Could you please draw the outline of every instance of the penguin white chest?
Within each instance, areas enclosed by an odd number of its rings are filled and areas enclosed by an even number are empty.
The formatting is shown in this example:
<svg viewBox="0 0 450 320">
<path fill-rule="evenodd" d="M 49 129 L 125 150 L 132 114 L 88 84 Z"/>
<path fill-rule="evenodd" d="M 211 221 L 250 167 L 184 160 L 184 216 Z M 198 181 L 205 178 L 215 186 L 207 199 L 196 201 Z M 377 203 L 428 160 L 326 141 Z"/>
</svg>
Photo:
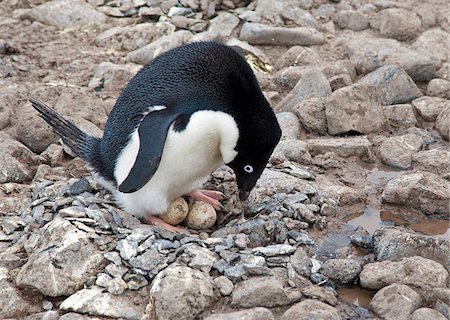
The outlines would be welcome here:
<svg viewBox="0 0 450 320">
<path fill-rule="evenodd" d="M 150 180 L 140 189 L 135 192 L 129 193 L 114 192 L 115 197 L 123 209 L 137 216 L 143 216 L 151 214 L 161 214 L 165 211 L 172 200 L 193 190 L 201 187 L 211 173 L 221 165 L 232 161 L 237 153 L 235 149 L 239 135 L 236 123 L 230 115 L 217 111 L 203 110 L 192 114 L 185 129 L 178 132 L 173 129 L 173 124 L 168 130 L 161 159 L 158 168 Z M 140 146 L 139 136 L 137 130 L 132 135 L 128 145 L 123 150 L 118 158 L 116 165 L 115 176 L 119 185 L 125 180 L 135 162 Z"/>
</svg>

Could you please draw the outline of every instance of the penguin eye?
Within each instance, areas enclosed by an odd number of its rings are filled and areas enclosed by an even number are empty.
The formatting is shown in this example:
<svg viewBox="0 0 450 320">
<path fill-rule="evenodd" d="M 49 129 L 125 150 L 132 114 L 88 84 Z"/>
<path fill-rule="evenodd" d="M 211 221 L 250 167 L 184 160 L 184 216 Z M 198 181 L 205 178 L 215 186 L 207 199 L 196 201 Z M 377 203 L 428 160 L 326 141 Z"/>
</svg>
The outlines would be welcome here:
<svg viewBox="0 0 450 320">
<path fill-rule="evenodd" d="M 247 173 L 252 173 L 254 169 L 253 168 L 251 165 L 248 164 L 244 166 L 244 171 Z"/>
</svg>

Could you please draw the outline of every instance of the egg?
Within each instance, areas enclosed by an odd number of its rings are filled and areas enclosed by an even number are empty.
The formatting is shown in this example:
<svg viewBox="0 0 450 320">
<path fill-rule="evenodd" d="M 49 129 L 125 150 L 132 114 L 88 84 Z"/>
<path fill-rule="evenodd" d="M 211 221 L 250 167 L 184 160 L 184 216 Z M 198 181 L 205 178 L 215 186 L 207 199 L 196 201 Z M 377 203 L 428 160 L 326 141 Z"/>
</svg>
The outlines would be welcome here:
<svg viewBox="0 0 450 320">
<path fill-rule="evenodd" d="M 189 228 L 196 230 L 208 229 L 212 227 L 215 223 L 217 219 L 217 215 L 215 209 L 209 204 L 205 202 L 201 201 L 195 201 L 191 206 L 188 214 L 184 221 L 184 225 Z"/>
<path fill-rule="evenodd" d="M 187 203 L 184 198 L 180 197 L 174 200 L 169 206 L 166 212 L 163 214 L 159 216 L 162 220 L 171 225 L 175 225 L 179 224 L 185 219 L 188 214 L 189 210 L 189 207 Z"/>
</svg>

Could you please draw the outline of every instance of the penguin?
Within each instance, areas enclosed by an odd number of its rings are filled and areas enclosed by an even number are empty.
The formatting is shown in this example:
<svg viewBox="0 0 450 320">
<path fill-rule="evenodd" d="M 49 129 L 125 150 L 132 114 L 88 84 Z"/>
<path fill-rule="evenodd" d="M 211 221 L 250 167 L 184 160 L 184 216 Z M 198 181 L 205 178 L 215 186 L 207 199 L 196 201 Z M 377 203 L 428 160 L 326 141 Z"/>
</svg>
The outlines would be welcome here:
<svg viewBox="0 0 450 320">
<path fill-rule="evenodd" d="M 160 226 L 172 232 L 179 232 L 183 229 L 167 224 L 157 216 L 166 211 L 171 202 L 179 196 L 188 195 L 195 200 L 204 200 L 220 210 L 223 194 L 217 191 L 200 189 L 214 170 L 225 164 L 234 171 L 241 201 L 245 200 L 261 175 L 271 155 L 281 136 L 281 130 L 271 106 L 265 98 L 251 68 L 244 58 L 234 48 L 215 42 L 197 42 L 180 46 L 163 53 L 146 65 L 131 79 L 118 98 L 106 122 L 102 138 L 94 137 L 84 132 L 44 103 L 35 99 L 30 99 L 33 106 L 61 139 L 74 153 L 85 161 L 89 170 L 101 185 L 111 192 L 116 203 L 124 210 L 137 217 L 144 218 L 148 223 Z"/>
</svg>

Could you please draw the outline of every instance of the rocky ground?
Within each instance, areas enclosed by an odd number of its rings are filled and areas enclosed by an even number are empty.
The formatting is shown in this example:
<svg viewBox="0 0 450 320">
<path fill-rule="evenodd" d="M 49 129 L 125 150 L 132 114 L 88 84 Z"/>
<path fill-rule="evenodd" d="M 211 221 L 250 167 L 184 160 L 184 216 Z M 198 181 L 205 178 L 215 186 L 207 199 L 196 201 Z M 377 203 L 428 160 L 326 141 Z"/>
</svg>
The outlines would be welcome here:
<svg viewBox="0 0 450 320">
<path fill-rule="evenodd" d="M 24 319 L 254 319 L 450 319 L 450 235 L 449 226 L 450 170 L 449 132 L 450 116 L 450 9 L 447 0 L 420 1 L 322 0 L 255 1 L 225 0 L 53 0 L 0 0 L 0 318 Z M 270 160 L 270 164 L 246 203 L 238 202 L 232 171 L 224 167 L 214 173 L 207 187 L 225 192 L 225 208 L 213 229 L 176 235 L 145 224 L 114 206 L 111 197 L 88 175 L 82 161 L 65 149 L 32 108 L 27 98 L 34 97 L 44 100 L 91 134 L 99 135 L 109 112 L 124 85 L 140 67 L 162 52 L 183 43 L 205 40 L 221 41 L 238 47 L 253 67 L 265 94 L 272 104 L 283 129 L 283 138 Z"/>
</svg>

